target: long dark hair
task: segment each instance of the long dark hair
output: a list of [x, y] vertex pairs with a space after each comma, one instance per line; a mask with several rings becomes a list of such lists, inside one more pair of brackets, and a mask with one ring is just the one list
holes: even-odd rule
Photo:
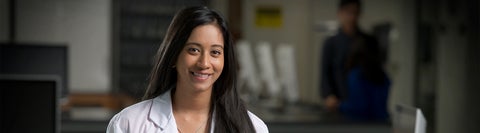
[[255, 132], [245, 106], [239, 97], [236, 87], [237, 75], [237, 59], [235, 56], [233, 42], [225, 20], [220, 14], [206, 7], [191, 7], [181, 10], [176, 14], [169, 27], [166, 35], [157, 53], [154, 66], [151, 73], [149, 84], [143, 99], [150, 99], [158, 96], [166, 92], [176, 84], [177, 80], [177, 71], [171, 66], [174, 66], [182, 49], [183, 49], [193, 29], [198, 26], [208, 24], [217, 24], [220, 28], [222, 32], [224, 40], [224, 63], [224, 67], [220, 76], [213, 85], [212, 92], [211, 103], [215, 109], [215, 132], [229, 132], [233, 133], [246, 132]]

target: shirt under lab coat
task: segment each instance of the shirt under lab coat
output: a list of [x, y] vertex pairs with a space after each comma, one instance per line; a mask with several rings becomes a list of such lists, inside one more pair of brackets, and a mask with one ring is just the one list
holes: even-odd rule
[[[124, 109], [113, 117], [110, 122], [107, 128], [107, 133], [178, 133], [176, 122], [174, 116], [172, 112], [172, 108], [171, 95], [169, 91], [155, 98], [143, 101], [128, 107]], [[257, 133], [268, 133], [268, 129], [264, 122], [255, 115], [248, 111], [248, 114]], [[211, 133], [213, 133], [214, 126], [214, 119], [212, 119], [210, 130]]]

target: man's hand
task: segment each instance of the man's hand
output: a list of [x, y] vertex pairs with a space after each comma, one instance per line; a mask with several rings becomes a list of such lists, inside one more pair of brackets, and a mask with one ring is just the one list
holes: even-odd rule
[[340, 102], [337, 97], [333, 95], [329, 95], [325, 100], [325, 104], [324, 104], [327, 111], [332, 112], [334, 112], [338, 110], [338, 105], [339, 107]]

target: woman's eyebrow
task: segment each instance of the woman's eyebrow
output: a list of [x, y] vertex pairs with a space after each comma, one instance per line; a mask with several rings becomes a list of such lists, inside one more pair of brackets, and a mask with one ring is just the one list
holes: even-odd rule
[[[194, 45], [200, 47], [202, 47], [202, 45], [198, 43], [194, 42], [187, 42], [186, 45]], [[212, 47], [213, 48], [214, 47], [218, 47], [222, 49], [224, 49], [223, 45], [217, 44], [212, 44], [211, 48]]]
[[201, 47], [201, 44], [194, 42], [187, 42], [186, 45], [195, 45], [199, 47]]
[[222, 45], [218, 44], [213, 44], [212, 47], [221, 47], [219, 48], [224, 49], [224, 48]]

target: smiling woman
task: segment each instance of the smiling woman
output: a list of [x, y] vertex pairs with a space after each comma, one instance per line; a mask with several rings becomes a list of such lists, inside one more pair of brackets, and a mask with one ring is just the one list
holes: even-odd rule
[[192, 32], [186, 44], [185, 48], [181, 51], [176, 64], [176, 69], [178, 73], [177, 84], [177, 90], [182, 89], [188, 89], [186, 90], [180, 90], [183, 91], [191, 93], [204, 92], [211, 94], [212, 86], [219, 77], [223, 69], [224, 65], [224, 58], [223, 51], [224, 41], [222, 33], [218, 25], [214, 24], [207, 24], [196, 27]]
[[205, 7], [191, 7], [182, 10], [176, 14], [158, 51], [154, 67], [151, 74], [150, 82], [144, 97], [145, 100], [126, 108], [112, 118], [106, 132], [129, 132], [133, 133], [142, 132], [166, 132], [170, 133], [175, 132], [210, 132], [223, 133], [227, 132], [234, 133], [268, 132], [267, 127], [262, 120], [247, 110], [245, 106], [239, 97], [236, 89], [237, 69], [237, 60], [235, 56], [233, 43], [224, 18], [214, 11]]

